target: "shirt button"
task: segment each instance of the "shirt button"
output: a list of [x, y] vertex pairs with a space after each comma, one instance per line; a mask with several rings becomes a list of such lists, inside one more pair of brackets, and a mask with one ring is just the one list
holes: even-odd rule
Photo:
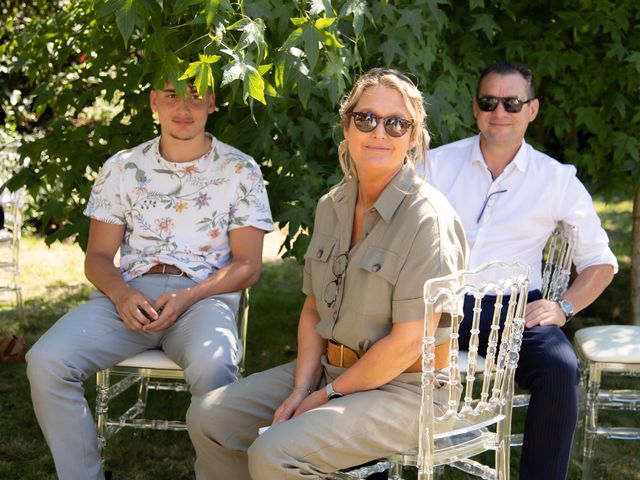
[[372, 269], [374, 272], [378, 272], [379, 271], [381, 267], [380, 264], [377, 264], [373, 265]]
[[323, 253], [323, 249], [320, 249], [317, 253], [317, 258], [321, 258], [322, 257], [324, 252]]

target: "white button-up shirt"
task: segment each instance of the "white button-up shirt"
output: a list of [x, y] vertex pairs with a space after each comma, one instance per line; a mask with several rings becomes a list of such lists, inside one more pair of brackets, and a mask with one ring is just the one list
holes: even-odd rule
[[[475, 268], [489, 261], [518, 261], [531, 266], [531, 289], [541, 289], [542, 252], [547, 240], [560, 220], [578, 228], [578, 241], [575, 249], [574, 260], [578, 273], [592, 265], [611, 264], [617, 273], [617, 261], [608, 244], [608, 237], [601, 225], [589, 193], [577, 178], [575, 166], [562, 164], [524, 142], [512, 161], [494, 181], [480, 149], [479, 136], [475, 136], [428, 151], [426, 179], [444, 194], [458, 213], [463, 223], [469, 247], [468, 268]], [[424, 165], [419, 165], [418, 174], [422, 176]]]

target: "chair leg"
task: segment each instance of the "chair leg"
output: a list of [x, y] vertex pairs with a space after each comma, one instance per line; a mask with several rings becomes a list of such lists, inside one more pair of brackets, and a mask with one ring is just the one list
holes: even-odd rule
[[16, 297], [16, 301], [17, 317], [19, 322], [24, 322], [25, 316], [24, 310], [24, 306], [22, 294], [20, 286], [16, 286], [16, 291], [15, 289]]
[[403, 480], [403, 467], [401, 464], [397, 463], [391, 463], [390, 467], [388, 471], [388, 479], [391, 480]]
[[96, 375], [96, 428], [97, 432], [98, 448], [103, 468], [105, 464], [106, 446], [108, 438], [107, 426], [106, 425], [108, 414], [108, 408], [109, 396], [108, 392], [109, 388], [109, 370], [101, 370]]
[[584, 429], [582, 475], [582, 480], [591, 480], [593, 473], [593, 457], [595, 442], [597, 434], [598, 408], [598, 393], [600, 389], [601, 377], [600, 367], [596, 363], [590, 363], [588, 372], [585, 410]]

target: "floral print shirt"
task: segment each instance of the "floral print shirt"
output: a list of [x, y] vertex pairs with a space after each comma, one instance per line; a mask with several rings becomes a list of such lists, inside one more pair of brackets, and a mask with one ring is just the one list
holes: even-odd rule
[[128, 281], [143, 274], [156, 264], [163, 263], [176, 265], [198, 283], [232, 261], [228, 232], [236, 228], [251, 226], [269, 232], [273, 227], [268, 199], [260, 170], [253, 158], [211, 136], [213, 146], [204, 156], [192, 161], [179, 163], [166, 161], [159, 152], [160, 136], [133, 148], [119, 152], [105, 162], [93, 186], [84, 214], [104, 223], [126, 225], [125, 232], [120, 249], [120, 267], [124, 280]]

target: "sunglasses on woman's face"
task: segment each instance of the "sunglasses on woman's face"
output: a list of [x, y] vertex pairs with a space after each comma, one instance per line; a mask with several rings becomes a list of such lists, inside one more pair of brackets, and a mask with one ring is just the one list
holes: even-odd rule
[[359, 131], [367, 133], [375, 130], [379, 121], [383, 122], [385, 132], [392, 137], [401, 137], [414, 125], [414, 121], [404, 119], [398, 116], [381, 117], [369, 112], [352, 112], [351, 114], [354, 120], [354, 124]]
[[482, 97], [476, 97], [479, 109], [484, 112], [494, 112], [500, 102], [507, 113], [519, 113], [522, 109], [524, 105], [532, 101], [534, 99], [522, 100], [516, 97], [480, 96]]

